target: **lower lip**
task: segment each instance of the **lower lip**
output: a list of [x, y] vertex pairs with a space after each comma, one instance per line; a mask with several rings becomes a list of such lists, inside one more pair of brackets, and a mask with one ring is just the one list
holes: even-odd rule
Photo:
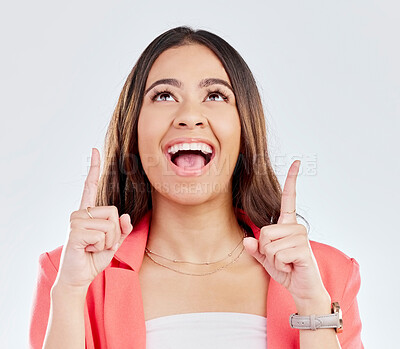
[[166, 156], [169, 164], [172, 169], [177, 175], [186, 177], [193, 176], [200, 176], [208, 172], [212, 162], [215, 156], [215, 153], [213, 153], [211, 158], [209, 162], [205, 166], [200, 169], [196, 170], [190, 170], [179, 167], [174, 164], [171, 160], [171, 156], [167, 152]]

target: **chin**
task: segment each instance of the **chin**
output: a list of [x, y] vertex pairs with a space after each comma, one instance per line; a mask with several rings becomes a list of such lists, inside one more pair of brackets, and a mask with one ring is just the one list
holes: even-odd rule
[[163, 186], [154, 186], [155, 192], [153, 199], [157, 200], [157, 196], [161, 195], [165, 199], [172, 202], [183, 205], [188, 205], [192, 206], [197, 205], [201, 205], [210, 201], [230, 199], [232, 195], [230, 183], [218, 183], [200, 182], [193, 181], [189, 182], [182, 182], [168, 183], [170, 184], [163, 183]]

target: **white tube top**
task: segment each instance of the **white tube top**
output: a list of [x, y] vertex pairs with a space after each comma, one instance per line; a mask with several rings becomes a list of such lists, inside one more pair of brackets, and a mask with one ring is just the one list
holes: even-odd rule
[[245, 313], [227, 312], [203, 312], [201, 313], [193, 313], [170, 315], [157, 318], [146, 321], [146, 349], [235, 349], [267, 349], [267, 319], [263, 316]]

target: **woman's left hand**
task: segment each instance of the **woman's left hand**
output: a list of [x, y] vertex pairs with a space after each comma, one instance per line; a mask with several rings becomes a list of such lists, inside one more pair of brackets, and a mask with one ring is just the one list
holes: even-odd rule
[[311, 305], [321, 302], [327, 302], [330, 298], [323, 284], [316, 261], [309, 242], [307, 230], [304, 225], [297, 223], [295, 210], [296, 206], [296, 182], [300, 165], [300, 161], [298, 160], [293, 162], [289, 169], [282, 194], [281, 207], [281, 212], [277, 224], [272, 224], [261, 228], [260, 233], [259, 240], [249, 237], [244, 239], [244, 244], [246, 251], [261, 263], [271, 277], [277, 282], [285, 287], [291, 294], [295, 302], [298, 309], [306, 309]]

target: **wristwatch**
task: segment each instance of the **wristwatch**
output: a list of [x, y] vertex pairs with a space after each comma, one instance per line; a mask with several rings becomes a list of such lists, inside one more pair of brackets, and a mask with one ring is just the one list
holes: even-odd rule
[[342, 312], [338, 302], [333, 302], [331, 306], [332, 306], [332, 313], [328, 315], [319, 315], [301, 316], [297, 313], [290, 316], [290, 324], [291, 328], [303, 330], [309, 329], [312, 330], [328, 328], [334, 328], [337, 333], [343, 332], [343, 325]]

